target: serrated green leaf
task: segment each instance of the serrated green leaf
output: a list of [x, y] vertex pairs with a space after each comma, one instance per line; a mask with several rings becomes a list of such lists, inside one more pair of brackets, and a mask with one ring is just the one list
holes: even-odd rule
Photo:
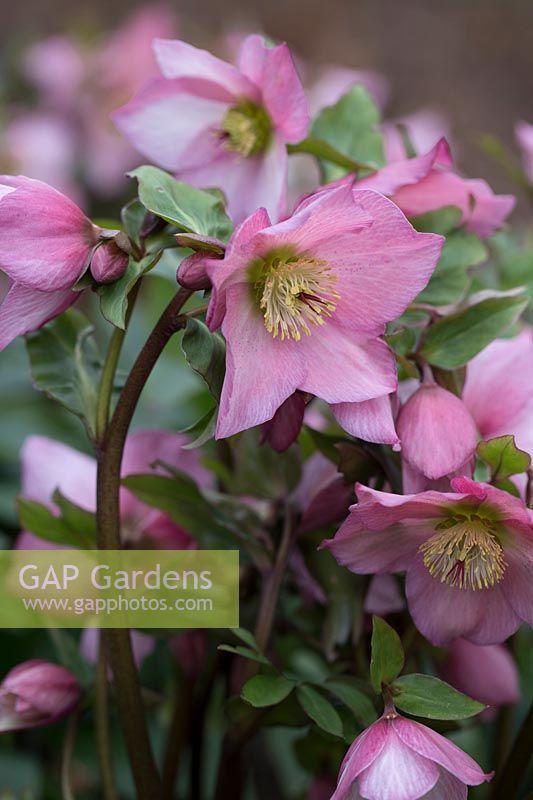
[[284, 700], [291, 692], [295, 688], [295, 683], [280, 675], [265, 675], [261, 674], [253, 677], [244, 684], [242, 691], [241, 697], [251, 705], [255, 707], [265, 707], [276, 705]]
[[142, 166], [127, 174], [139, 181], [139, 199], [147, 209], [161, 218], [186, 232], [200, 234], [226, 241], [230, 236], [233, 226], [224, 209], [223, 196], [217, 191], [208, 191], [199, 189], [177, 180], [163, 170], [150, 166]]
[[308, 685], [304, 684], [297, 687], [296, 693], [298, 701], [301, 707], [310, 718], [322, 729], [333, 735], [341, 737], [343, 734], [342, 720], [333, 705], [317, 690]]
[[492, 480], [499, 482], [504, 481], [511, 476], [526, 472], [529, 468], [531, 464], [531, 458], [528, 453], [517, 448], [514, 435], [506, 435], [480, 442], [477, 447], [477, 454], [491, 469]]
[[463, 719], [474, 716], [485, 709], [485, 705], [462, 694], [446, 683], [435, 677], [421, 674], [412, 674], [401, 677], [392, 685], [393, 701], [396, 707], [412, 715], [439, 720], [454, 720]]
[[126, 319], [129, 301], [129, 294], [141, 277], [156, 266], [162, 254], [161, 251], [155, 254], [149, 254], [138, 262], [130, 257], [126, 270], [118, 280], [111, 283], [99, 285], [97, 290], [100, 298], [100, 308], [103, 315], [114, 326], [122, 329], [126, 328]]
[[225, 372], [225, 343], [222, 337], [217, 333], [212, 333], [202, 321], [195, 319], [189, 319], [182, 340], [182, 348], [188, 363], [194, 371], [201, 375], [205, 381], [212, 395], [216, 400], [220, 399]]
[[377, 717], [376, 711], [369, 697], [347, 678], [338, 677], [327, 681], [324, 687], [347, 706], [361, 725], [366, 728], [375, 721]]
[[501, 335], [513, 324], [517, 321], [528, 304], [528, 300], [522, 296], [514, 297], [504, 296], [489, 298], [445, 318], [432, 325], [427, 334], [420, 353], [430, 364], [446, 369], [454, 369], [464, 365], [496, 338]]
[[372, 686], [378, 695], [382, 690], [382, 684], [390, 684], [402, 671], [404, 664], [404, 653], [400, 638], [394, 629], [379, 617], [373, 616], [373, 628], [371, 644], [371, 657], [370, 670]]
[[34, 332], [26, 336], [26, 345], [29, 356], [31, 373], [34, 386], [65, 407], [84, 421], [90, 434], [94, 433], [94, 423], [98, 388], [100, 376], [100, 356], [93, 337], [94, 328], [88, 319], [78, 311], [71, 309]]
[[[335, 105], [322, 109], [311, 125], [311, 135], [330, 144], [339, 151], [355, 161], [376, 166], [384, 165], [383, 137], [378, 128], [380, 121], [379, 112], [366, 90], [359, 85], [350, 89]], [[321, 165], [324, 181], [329, 182], [347, 174], [348, 170], [324, 160]]]

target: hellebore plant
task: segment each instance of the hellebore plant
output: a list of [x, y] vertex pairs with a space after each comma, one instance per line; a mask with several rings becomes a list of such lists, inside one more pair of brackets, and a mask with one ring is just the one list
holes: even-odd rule
[[[476, 730], [488, 738], [482, 754], [499, 769], [486, 797], [513, 799], [527, 779], [533, 712], [525, 712], [518, 673], [533, 621], [532, 334], [522, 319], [529, 301], [522, 280], [498, 261], [499, 228], [508, 219], [515, 201], [455, 172], [447, 141], [434, 137], [418, 152], [380, 120], [379, 111], [353, 72], [331, 74], [313, 100], [314, 120], [288, 46], [253, 35], [242, 39], [237, 67], [181, 41], [156, 37], [153, 47], [160, 74], [139, 90], [140, 79], [151, 74], [145, 43], [150, 16], [99, 51], [98, 94], [107, 86], [115, 100], [114, 124], [151, 163], [132, 170], [131, 199], [104, 229], [61, 192], [32, 177], [0, 177], [0, 350], [25, 334], [34, 386], [83, 421], [93, 456], [55, 439], [62, 416], [51, 434], [24, 437], [17, 549], [239, 550], [242, 627], [231, 631], [85, 631], [80, 642], [64, 630], [51, 637], [59, 660], [73, 670], [40, 661], [20, 663], [0, 683], [0, 729], [44, 726], [70, 714], [61, 770], [65, 798], [77, 795], [76, 728], [95, 724], [99, 775], [89, 774], [91, 796], [117, 800], [114, 742], [109, 730], [109, 705], [115, 704], [137, 799], [203, 798], [240, 800], [267, 763], [273, 797], [287, 781], [279, 752], [302, 781], [290, 796], [344, 800], [467, 800], [468, 789], [492, 778], [452, 741], [456, 734], [471, 746]], [[84, 73], [76, 53], [58, 42], [41, 64], [72, 63], [72, 72], [41, 88], [71, 108]], [[287, 198], [298, 194], [288, 164], [294, 152], [313, 157], [308, 193], [290, 209]], [[142, 422], [134, 419], [142, 394], [156, 367]], [[183, 358], [169, 343], [179, 334]], [[156, 320], [146, 337], [142, 326]]]

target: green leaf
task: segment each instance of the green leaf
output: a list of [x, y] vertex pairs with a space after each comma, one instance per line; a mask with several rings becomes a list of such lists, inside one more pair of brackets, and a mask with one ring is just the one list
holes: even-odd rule
[[322, 729], [333, 735], [341, 737], [343, 734], [342, 720], [334, 707], [320, 692], [308, 685], [304, 684], [297, 687], [296, 693], [299, 704], [308, 716]]
[[146, 215], [146, 209], [138, 199], [134, 199], [121, 209], [121, 218], [124, 229], [138, 247], [141, 239], [140, 235]]
[[73, 515], [72, 510], [67, 518], [54, 515], [48, 507], [34, 501], [23, 498], [19, 498], [17, 502], [19, 519], [21, 528], [29, 531], [40, 538], [66, 548], [89, 549], [95, 547], [95, 541], [92, 537], [72, 526]]
[[447, 236], [460, 227], [462, 218], [462, 210], [453, 206], [449, 206], [438, 210], [429, 212], [411, 219], [413, 225], [419, 232], [432, 232]]
[[139, 181], [139, 199], [148, 210], [185, 232], [201, 234], [227, 241], [232, 231], [232, 224], [224, 209], [223, 197], [220, 193], [198, 189], [177, 180], [164, 171], [152, 166], [142, 166], [127, 174]]
[[254, 636], [251, 632], [244, 628], [237, 628], [232, 630], [233, 634], [246, 644], [246, 645], [259, 652], [260, 650], [258, 645]]
[[518, 320], [528, 303], [528, 299], [523, 297], [502, 296], [487, 299], [438, 321], [429, 330], [420, 353], [430, 364], [446, 369], [454, 369], [464, 365], [496, 338], [501, 335]]
[[215, 433], [217, 418], [217, 407], [211, 409], [199, 420], [192, 425], [179, 431], [188, 435], [192, 439], [189, 443], [181, 447], [184, 449], [196, 449], [202, 446], [213, 438]]
[[126, 319], [129, 301], [128, 296], [141, 277], [156, 266], [162, 254], [161, 251], [155, 254], [149, 254], [138, 262], [130, 257], [127, 268], [123, 274], [117, 281], [107, 284], [98, 285], [98, 292], [100, 299], [100, 308], [103, 315], [114, 326], [122, 329], [126, 328]]
[[284, 700], [291, 692], [296, 684], [281, 675], [265, 675], [261, 674], [253, 677], [244, 684], [241, 696], [244, 700], [254, 707], [264, 707], [276, 705]]
[[489, 440], [480, 442], [477, 447], [477, 455], [491, 468], [492, 481], [503, 481], [513, 475], [524, 473], [528, 470], [531, 464], [531, 459], [528, 453], [517, 448], [513, 434], [496, 437]]
[[52, 500], [59, 509], [61, 513], [61, 517], [63, 522], [91, 547], [96, 545], [97, 530], [95, 513], [88, 511], [69, 500], [57, 489], [53, 495]]
[[[383, 138], [378, 129], [380, 118], [379, 112], [366, 90], [360, 86], [356, 86], [351, 89], [334, 105], [323, 109], [312, 123], [311, 136], [324, 141], [354, 161], [379, 167], [384, 164]], [[324, 160], [320, 162], [324, 181], [329, 182], [345, 175], [349, 170]]]
[[182, 348], [188, 363], [194, 371], [198, 373], [205, 381], [212, 395], [216, 400], [220, 399], [225, 372], [225, 343], [222, 337], [217, 333], [211, 333], [208, 328], [202, 321], [195, 319], [189, 319], [182, 340]]
[[485, 709], [485, 705], [462, 694], [446, 683], [435, 677], [419, 674], [412, 674], [401, 677], [392, 685], [393, 701], [396, 707], [412, 715], [439, 720], [454, 720], [463, 719], [474, 716]]
[[378, 695], [382, 690], [382, 684], [390, 684], [402, 671], [404, 664], [404, 653], [400, 638], [394, 629], [379, 617], [373, 616], [373, 628], [371, 644], [371, 657], [370, 670], [372, 686]]
[[29, 356], [32, 379], [35, 387], [65, 407], [84, 421], [90, 434], [93, 432], [100, 372], [100, 357], [93, 336], [94, 328], [87, 318], [78, 311], [71, 309], [35, 332], [27, 335], [26, 344]]
[[241, 646], [233, 646], [224, 644], [218, 646], [218, 650], [240, 656], [257, 662], [266, 665], [270, 665], [269, 660], [261, 653], [252, 649]]
[[488, 253], [485, 245], [473, 234], [468, 234], [463, 229], [449, 235], [444, 244], [440, 259], [428, 285], [417, 298], [417, 302], [427, 303], [435, 305], [444, 305], [456, 302], [462, 298], [466, 292], [470, 283], [469, 275], [467, 269], [477, 265], [486, 260]]
[[361, 725], [366, 728], [375, 721], [377, 716], [375, 708], [369, 697], [362, 691], [347, 677], [338, 677], [327, 681], [324, 687], [347, 706]]

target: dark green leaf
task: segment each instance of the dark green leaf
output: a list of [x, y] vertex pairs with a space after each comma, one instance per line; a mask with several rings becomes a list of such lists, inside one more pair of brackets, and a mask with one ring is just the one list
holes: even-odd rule
[[497, 481], [503, 481], [513, 475], [524, 473], [528, 470], [531, 464], [531, 459], [529, 454], [517, 448], [514, 435], [506, 435], [480, 442], [477, 447], [477, 454], [491, 469], [492, 480]]
[[262, 664], [269, 665], [270, 663], [268, 659], [264, 655], [257, 651], [250, 648], [247, 648], [239, 645], [234, 647], [234, 646], [224, 644], [218, 646], [218, 650], [231, 653], [257, 662]]
[[139, 261], [130, 258], [126, 270], [116, 282], [98, 285], [98, 293], [100, 297], [100, 308], [104, 317], [117, 328], [125, 329], [128, 306], [128, 296], [141, 277], [156, 266], [163, 252], [155, 254], [150, 254]]
[[138, 199], [134, 199], [121, 209], [121, 218], [124, 229], [133, 241], [139, 246], [141, 237], [140, 235], [146, 215], [146, 209]]
[[496, 338], [504, 333], [510, 326], [516, 322], [526, 307], [528, 300], [522, 296], [501, 296], [487, 299], [438, 321], [429, 330], [420, 353], [431, 364], [446, 369], [454, 369], [464, 365]]
[[473, 234], [468, 234], [463, 229], [449, 235], [444, 244], [440, 259], [428, 285], [417, 298], [418, 302], [427, 303], [435, 305], [446, 305], [456, 302], [462, 298], [468, 288], [470, 281], [467, 269], [477, 265], [486, 260], [487, 256], [486, 246]]
[[232, 232], [232, 224], [224, 209], [223, 199], [219, 192], [200, 190], [177, 180], [164, 171], [152, 166], [141, 166], [128, 174], [138, 180], [140, 201], [149, 211], [186, 232], [200, 234], [226, 241]]
[[[380, 121], [379, 111], [364, 88], [355, 85], [335, 105], [325, 108], [318, 114], [311, 127], [311, 135], [330, 144], [339, 151], [355, 161], [380, 167], [384, 162], [383, 138], [378, 128]], [[325, 183], [346, 175], [349, 170], [323, 160], [321, 166]]]
[[93, 327], [87, 318], [78, 311], [71, 309], [47, 324], [37, 331], [26, 336], [26, 342], [34, 386], [78, 416], [84, 421], [90, 433], [94, 433], [94, 422], [99, 381], [100, 358], [93, 336]]
[[261, 674], [253, 677], [245, 683], [241, 694], [242, 698], [254, 707], [265, 707], [275, 705], [284, 700], [291, 692], [296, 684], [281, 675], [265, 675]]
[[298, 702], [307, 715], [321, 728], [331, 734], [341, 737], [343, 734], [342, 720], [333, 705], [317, 690], [307, 685], [300, 685], [296, 690]]
[[187, 361], [194, 371], [201, 375], [208, 386], [211, 393], [216, 400], [220, 399], [225, 372], [225, 342], [218, 333], [211, 333], [207, 327], [202, 321], [195, 319], [189, 319], [182, 340], [182, 347]]
[[213, 438], [216, 429], [217, 413], [217, 408], [213, 407], [202, 418], [192, 425], [182, 430], [181, 432], [187, 434], [191, 440], [188, 444], [183, 446], [183, 449], [195, 449], [200, 447]]
[[402, 671], [404, 664], [404, 653], [400, 638], [394, 629], [379, 617], [374, 616], [371, 646], [371, 658], [370, 671], [372, 685], [377, 694], [382, 692], [382, 684], [390, 684]]
[[367, 727], [375, 721], [377, 716], [375, 708], [369, 697], [362, 691], [348, 678], [338, 677], [327, 681], [325, 685], [326, 689], [344, 703], [351, 711], [357, 720], [363, 727]]
[[419, 674], [414, 674], [401, 677], [392, 686], [394, 703], [396, 707], [414, 716], [421, 716], [429, 719], [446, 720], [464, 719], [475, 715], [484, 710], [486, 706], [462, 694], [446, 683], [435, 677]]

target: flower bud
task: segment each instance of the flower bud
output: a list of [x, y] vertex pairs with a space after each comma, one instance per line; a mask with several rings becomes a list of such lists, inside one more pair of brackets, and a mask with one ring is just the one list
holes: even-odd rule
[[461, 400], [450, 392], [432, 383], [422, 385], [410, 398], [400, 411], [396, 427], [401, 440], [402, 452], [403, 457], [411, 467], [434, 481], [457, 470], [473, 457], [477, 441], [477, 430], [469, 411]]
[[109, 283], [118, 280], [122, 275], [126, 269], [128, 264], [128, 254], [112, 240], [101, 243], [95, 250], [91, 260], [90, 267], [93, 278], [99, 283]]
[[0, 684], [0, 732], [45, 726], [55, 722], [71, 713], [78, 705], [81, 693], [80, 684], [68, 670], [61, 666], [41, 660], [31, 660], [18, 665], [8, 673]]
[[444, 679], [465, 694], [489, 706], [498, 706], [517, 703], [520, 697], [519, 678], [517, 667], [509, 650], [502, 644], [479, 646], [463, 639], [456, 639], [450, 646], [447, 657], [441, 666], [440, 671]]

